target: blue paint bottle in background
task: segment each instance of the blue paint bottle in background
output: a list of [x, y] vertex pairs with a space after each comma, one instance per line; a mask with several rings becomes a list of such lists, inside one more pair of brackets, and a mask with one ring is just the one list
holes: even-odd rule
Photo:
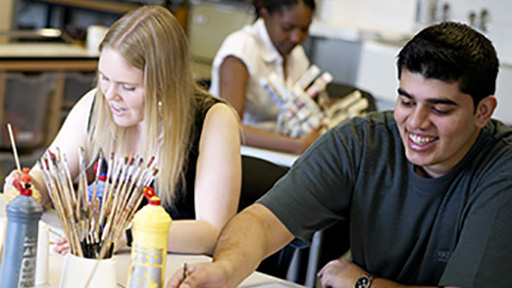
[[[94, 199], [98, 199], [99, 203], [101, 204], [102, 202], [103, 197], [107, 178], [106, 177], [106, 173], [103, 173], [99, 175], [97, 183], [92, 183], [88, 186], [88, 190], [89, 200], [91, 203]], [[95, 187], [95, 184], [97, 184], [96, 188], [96, 192], [94, 191]], [[100, 204], [99, 209], [102, 209]]]

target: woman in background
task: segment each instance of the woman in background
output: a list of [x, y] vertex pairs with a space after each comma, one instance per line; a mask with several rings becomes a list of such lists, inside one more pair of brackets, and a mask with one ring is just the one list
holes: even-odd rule
[[283, 78], [286, 83], [296, 83], [309, 67], [309, 61], [301, 45], [306, 40], [315, 7], [315, 0], [255, 0], [254, 4], [258, 17], [254, 24], [235, 32], [226, 38], [214, 59], [212, 73], [211, 93], [227, 101], [235, 108], [243, 122], [243, 130], [245, 138], [245, 144], [261, 148], [301, 154], [319, 135], [317, 130], [311, 132], [303, 138], [293, 138], [278, 134], [277, 121], [279, 110], [277, 105], [259, 83], [260, 77], [269, 75], [274, 72]]
[[[217, 237], [224, 224], [237, 212], [241, 182], [241, 164], [238, 120], [232, 108], [198, 88], [191, 73], [187, 40], [178, 22], [168, 10], [157, 6], [144, 6], [125, 15], [110, 28], [100, 46], [97, 88], [84, 95], [72, 110], [49, 149], [54, 151], [57, 147], [66, 154], [73, 180], [80, 174], [77, 147], [84, 146], [88, 163], [93, 164], [102, 150], [105, 156], [112, 152], [122, 156], [134, 153], [148, 159], [155, 154], [159, 170], [154, 186], [165, 208], [174, 220], [169, 232], [168, 250], [172, 252], [208, 254], [212, 252]], [[43, 196], [43, 203], [49, 203], [48, 195], [41, 172], [37, 166], [30, 171], [33, 183]], [[59, 241], [56, 252], [65, 252], [69, 249], [66, 241]], [[5, 183], [4, 192], [9, 186], [17, 172], [12, 172]]]

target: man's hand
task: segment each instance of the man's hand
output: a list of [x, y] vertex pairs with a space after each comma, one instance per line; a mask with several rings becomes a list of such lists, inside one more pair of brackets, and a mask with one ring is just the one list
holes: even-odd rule
[[[317, 275], [320, 279], [322, 288], [353, 288], [356, 281], [361, 276], [369, 273], [350, 261], [340, 258], [341, 259], [334, 260], [326, 264]], [[405, 286], [393, 281], [380, 278], [378, 278], [378, 285], [375, 278], [370, 287], [379, 286], [377, 287], [406, 287], [429, 288], [437, 288], [434, 286]], [[445, 286], [445, 288], [459, 288], [452, 286]]]
[[173, 276], [167, 284], [166, 288], [192, 288], [196, 287], [209, 288], [214, 288], [229, 287], [229, 277], [225, 271], [216, 263], [197, 263], [188, 265], [187, 264], [186, 275], [185, 274], [184, 268], [179, 269]]
[[320, 278], [322, 287], [325, 288], [329, 287], [336, 288], [352, 288], [357, 279], [361, 276], [368, 273], [364, 270], [352, 262], [345, 259], [339, 259], [331, 261], [324, 266], [317, 275]]

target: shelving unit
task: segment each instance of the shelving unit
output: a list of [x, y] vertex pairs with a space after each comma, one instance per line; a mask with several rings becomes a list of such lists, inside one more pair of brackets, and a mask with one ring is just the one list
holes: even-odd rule
[[[11, 97], [17, 97], [15, 91], [7, 91], [8, 87], [6, 87], [8, 73], [54, 73], [56, 76], [54, 86], [50, 95], [49, 95], [44, 128], [43, 134], [44, 138], [42, 145], [49, 145], [59, 130], [61, 123], [61, 116], [64, 98], [64, 92], [67, 73], [72, 71], [77, 72], [92, 72], [97, 69], [98, 55], [90, 52], [86, 49], [65, 44], [53, 44], [31, 43], [29, 44], [4, 44], [0, 45], [0, 105], [3, 109], [0, 110], [0, 119], [4, 120], [4, 108], [5, 98], [8, 92]], [[34, 95], [37, 95], [37, 91], [34, 91]], [[20, 96], [27, 97], [27, 95], [21, 95]]]

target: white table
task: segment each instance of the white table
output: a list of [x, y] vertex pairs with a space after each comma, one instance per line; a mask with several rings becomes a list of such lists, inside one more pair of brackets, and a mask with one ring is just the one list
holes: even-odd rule
[[[240, 287], [289, 287], [296, 288], [303, 286], [258, 272], [255, 272], [241, 283]], [[189, 264], [194, 263], [211, 261], [210, 257], [202, 255], [174, 254], [168, 254], [167, 258], [165, 279], [166, 283], [177, 270], [182, 267], [185, 262]], [[37, 288], [58, 288], [65, 256], [53, 252], [50, 246], [49, 267], [49, 283], [45, 285], [38, 285]], [[130, 252], [127, 248], [115, 254], [117, 261], [117, 279], [118, 287], [126, 287], [130, 260]], [[55, 231], [62, 233], [60, 229], [60, 222], [56, 213], [54, 210], [48, 210], [43, 215], [42, 220], [51, 227], [51, 231]], [[4, 194], [0, 194], [0, 217], [5, 216]], [[50, 234], [50, 240], [59, 238], [52, 232]]]
[[254, 157], [263, 159], [284, 167], [291, 167], [292, 165], [300, 155], [289, 153], [281, 152], [248, 146], [242, 145], [241, 148], [241, 154]]
[[[182, 267], [185, 262], [189, 264], [193, 263], [206, 262], [212, 261], [210, 257], [202, 255], [169, 254], [168, 254], [167, 258], [165, 280], [166, 283], [177, 270]], [[255, 272], [241, 283], [240, 287], [261, 287], [265, 286], [272, 287], [302, 287], [300, 285], [258, 272]], [[65, 256], [51, 252], [50, 258], [49, 277], [50, 284], [35, 286], [38, 288], [58, 288], [62, 268]], [[115, 254], [117, 261], [117, 279], [118, 287], [126, 287], [130, 257], [129, 250]]]

